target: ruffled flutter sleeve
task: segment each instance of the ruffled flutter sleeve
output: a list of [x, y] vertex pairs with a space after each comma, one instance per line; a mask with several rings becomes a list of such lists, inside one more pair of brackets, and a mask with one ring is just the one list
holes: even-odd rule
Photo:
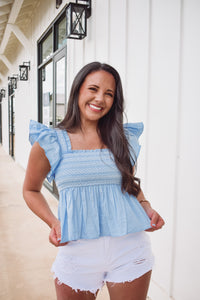
[[41, 148], [43, 148], [46, 156], [49, 161], [51, 167], [50, 171], [47, 175], [47, 180], [50, 182], [54, 179], [55, 175], [56, 168], [57, 168], [61, 159], [61, 151], [56, 132], [54, 129], [49, 128], [43, 124], [40, 123], [33, 120], [30, 121], [29, 130], [29, 140], [32, 146], [34, 142], [38, 142]]
[[139, 155], [141, 146], [140, 145], [138, 140], [142, 133], [144, 129], [144, 126], [142, 122], [138, 122], [140, 123], [128, 123], [124, 124], [124, 128], [126, 136], [131, 147], [130, 148], [130, 152], [132, 157], [131, 159], [132, 165], [134, 165]]

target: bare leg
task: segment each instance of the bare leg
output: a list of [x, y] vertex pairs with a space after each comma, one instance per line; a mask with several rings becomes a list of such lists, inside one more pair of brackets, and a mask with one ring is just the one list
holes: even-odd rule
[[146, 300], [149, 285], [151, 276], [151, 271], [150, 271], [145, 274], [139, 278], [136, 279], [131, 282], [117, 283], [107, 282], [107, 285], [110, 296], [110, 300], [125, 300], [123, 299], [130, 300]]
[[77, 292], [70, 287], [64, 284], [58, 284], [57, 278], [55, 281], [55, 285], [57, 297], [57, 300], [92, 300], [96, 299], [96, 296], [92, 293], [88, 291], [77, 291]]

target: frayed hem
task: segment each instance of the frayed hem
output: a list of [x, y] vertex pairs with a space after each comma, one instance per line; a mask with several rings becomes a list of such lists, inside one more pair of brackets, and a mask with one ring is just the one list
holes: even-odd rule
[[144, 271], [139, 274], [130, 276], [130, 277], [124, 280], [106, 280], [105, 283], [109, 283], [113, 284], [110, 286], [112, 287], [116, 284], [121, 283], [126, 284], [124, 283], [129, 283], [141, 277], [147, 273], [151, 271], [152, 271], [152, 267], [151, 267], [149, 268], [148, 268]]
[[94, 295], [96, 299], [99, 290], [103, 287], [104, 283], [105, 282], [102, 282], [102, 286], [99, 287], [94, 289], [88, 289], [81, 287], [76, 287], [72, 284], [71, 283], [71, 282], [64, 280], [64, 281], [58, 278], [58, 277], [52, 270], [53, 275], [53, 279], [56, 280], [56, 281], [58, 285], [62, 285], [63, 284], [68, 286], [77, 293], [80, 292], [86, 292], [94, 294]]

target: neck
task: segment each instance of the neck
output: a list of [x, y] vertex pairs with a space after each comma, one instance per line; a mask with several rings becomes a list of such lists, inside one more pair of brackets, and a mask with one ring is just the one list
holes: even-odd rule
[[90, 122], [86, 121], [82, 121], [81, 124], [81, 130], [84, 135], [92, 132], [97, 132], [98, 130], [98, 122], [94, 122], [88, 121]]

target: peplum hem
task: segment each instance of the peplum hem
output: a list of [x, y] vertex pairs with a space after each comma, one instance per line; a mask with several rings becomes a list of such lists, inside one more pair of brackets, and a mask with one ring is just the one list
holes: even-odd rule
[[151, 227], [149, 218], [144, 210], [135, 197], [131, 196], [127, 193], [121, 193], [121, 186], [117, 184], [112, 185], [101, 185], [69, 188], [60, 192], [60, 198], [58, 210], [58, 214], [61, 225], [61, 241], [62, 243], [74, 240], [85, 239], [95, 239], [104, 236], [114, 236], [112, 237], [122, 236], [131, 233], [145, 230]]

